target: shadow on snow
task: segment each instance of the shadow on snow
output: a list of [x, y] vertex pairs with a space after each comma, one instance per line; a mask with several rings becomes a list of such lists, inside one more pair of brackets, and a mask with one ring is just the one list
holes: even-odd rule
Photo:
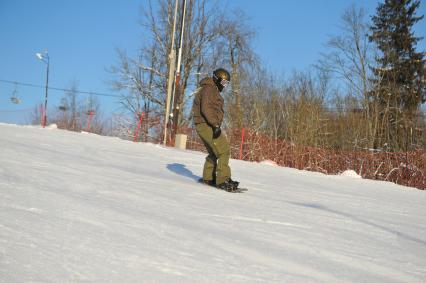
[[197, 182], [201, 177], [198, 176], [194, 174], [188, 169], [187, 169], [185, 165], [177, 163], [173, 163], [171, 164], [167, 164], [167, 169], [176, 174], [187, 177]]

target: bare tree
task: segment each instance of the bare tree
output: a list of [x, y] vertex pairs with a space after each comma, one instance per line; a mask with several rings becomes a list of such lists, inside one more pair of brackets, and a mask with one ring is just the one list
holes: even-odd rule
[[348, 87], [347, 92], [354, 95], [360, 101], [362, 108], [365, 112], [365, 125], [366, 139], [369, 147], [373, 146], [377, 131], [378, 124], [377, 117], [377, 112], [374, 106], [371, 102], [371, 73], [370, 69], [372, 60], [372, 47], [369, 42], [368, 37], [368, 27], [365, 19], [365, 13], [364, 9], [358, 7], [354, 4], [345, 10], [342, 16], [340, 25], [341, 35], [331, 36], [327, 44], [331, 51], [330, 53], [323, 54], [316, 67], [325, 72], [336, 74], [339, 79], [343, 79]]
[[42, 112], [43, 112], [42, 110], [41, 101], [40, 103], [35, 105], [30, 115], [29, 116], [30, 123], [33, 125], [36, 125], [41, 123], [41, 119], [43, 115]]
[[[127, 56], [124, 51], [118, 50], [119, 64], [109, 69], [116, 78], [111, 82], [115, 89], [127, 93], [122, 95], [121, 103], [124, 111], [134, 116], [147, 105], [153, 115], [164, 117], [168, 68], [168, 57], [171, 46], [174, 0], [159, 0], [155, 9], [151, 0], [146, 0], [142, 9], [142, 18], [141, 25], [144, 36], [144, 40], [136, 59]], [[221, 17], [220, 9], [209, 0], [189, 0], [187, 6], [183, 46], [183, 55], [180, 87], [177, 91], [183, 95], [177, 98], [177, 103], [181, 112], [185, 109], [187, 104], [191, 97], [187, 92], [187, 88], [195, 88], [199, 78], [199, 74], [211, 68], [208, 58], [211, 54], [212, 45], [218, 38], [220, 34], [218, 28], [220, 26], [218, 21]], [[179, 125], [186, 124], [186, 115], [179, 115]], [[158, 126], [163, 125], [158, 122]], [[182, 10], [179, 15], [181, 18]], [[179, 25], [176, 30], [179, 31]]]
[[231, 75], [231, 90], [228, 94], [227, 99], [228, 112], [230, 115], [231, 123], [233, 127], [241, 128], [243, 125], [243, 116], [241, 102], [241, 98], [243, 90], [244, 82], [248, 80], [253, 73], [249, 71], [257, 68], [259, 61], [257, 56], [254, 52], [251, 45], [252, 40], [255, 36], [255, 32], [247, 23], [248, 19], [244, 13], [240, 10], [236, 10], [228, 17], [222, 19], [221, 28], [220, 32], [221, 36], [220, 40], [216, 46], [216, 50], [217, 58], [216, 65], [221, 64], [230, 67]]

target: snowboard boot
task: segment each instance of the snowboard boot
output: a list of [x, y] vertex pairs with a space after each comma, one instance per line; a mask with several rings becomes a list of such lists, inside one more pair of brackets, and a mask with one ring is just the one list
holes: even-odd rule
[[228, 181], [231, 185], [232, 183], [232, 185], [236, 190], [238, 188], [239, 184], [239, 182], [237, 181], [235, 181], [230, 178]]
[[224, 190], [230, 192], [237, 190], [237, 188], [238, 184], [235, 184], [235, 181], [233, 181], [230, 179], [229, 178], [226, 182], [219, 184], [216, 187], [219, 189]]

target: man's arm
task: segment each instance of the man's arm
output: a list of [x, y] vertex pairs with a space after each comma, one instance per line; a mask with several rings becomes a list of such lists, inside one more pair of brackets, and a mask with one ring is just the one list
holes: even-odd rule
[[207, 88], [206, 87], [201, 95], [201, 113], [207, 121], [207, 122], [210, 126], [214, 128], [216, 127], [220, 127], [220, 121], [218, 121], [218, 118], [216, 113], [217, 111], [216, 107], [212, 101], [213, 96], [212, 98], [213, 93]]

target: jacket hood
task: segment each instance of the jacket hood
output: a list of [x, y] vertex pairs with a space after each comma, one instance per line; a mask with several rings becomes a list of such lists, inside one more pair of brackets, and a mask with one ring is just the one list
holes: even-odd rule
[[212, 78], [211, 77], [207, 77], [203, 79], [202, 79], [199, 84], [201, 86], [207, 85], [211, 85], [214, 86], [215, 84]]

